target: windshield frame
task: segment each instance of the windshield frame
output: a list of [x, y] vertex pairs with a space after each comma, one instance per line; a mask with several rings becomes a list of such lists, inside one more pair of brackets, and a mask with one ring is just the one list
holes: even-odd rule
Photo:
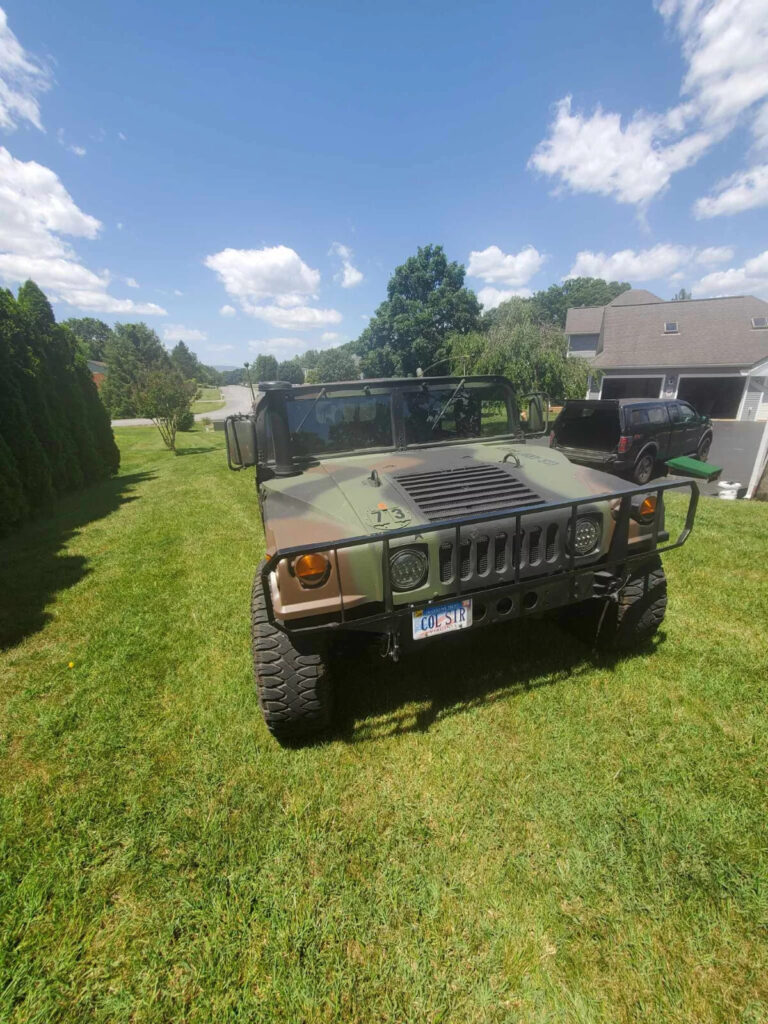
[[[292, 454], [297, 464], [306, 465], [353, 455], [374, 455], [397, 451], [471, 444], [497, 443], [523, 440], [525, 436], [521, 430], [517, 403], [513, 386], [507, 378], [496, 375], [475, 375], [469, 376], [417, 377], [352, 381], [298, 385], [293, 385], [284, 392], [286, 400], [312, 403], [324, 390], [328, 399], [335, 394], [346, 397], [358, 395], [391, 396], [390, 404], [393, 444], [379, 447], [368, 447], [312, 454], [303, 453], [294, 449]], [[486, 436], [453, 438], [421, 442], [407, 442], [404, 394], [430, 388], [453, 391], [463, 381], [465, 387], [496, 386], [503, 390], [508, 422], [512, 428], [509, 432]]]

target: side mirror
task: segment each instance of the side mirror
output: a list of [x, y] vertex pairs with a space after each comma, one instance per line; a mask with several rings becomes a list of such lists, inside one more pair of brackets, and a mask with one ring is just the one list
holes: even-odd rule
[[537, 392], [521, 397], [521, 403], [528, 403], [524, 405], [520, 425], [522, 431], [528, 435], [542, 435], [547, 432], [549, 421], [549, 398], [544, 392]]
[[256, 439], [255, 424], [253, 418], [249, 416], [229, 416], [225, 421], [225, 435], [229, 468], [233, 470], [240, 470], [257, 465], [258, 453]]

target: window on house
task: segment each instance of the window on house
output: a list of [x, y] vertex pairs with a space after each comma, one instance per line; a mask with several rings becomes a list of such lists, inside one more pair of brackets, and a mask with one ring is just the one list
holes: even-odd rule
[[753, 329], [768, 329], [768, 317], [757, 316], [759, 317], [752, 317], [751, 321]]
[[664, 323], [664, 333], [669, 334], [678, 333], [678, 322], [674, 321], [670, 321]]

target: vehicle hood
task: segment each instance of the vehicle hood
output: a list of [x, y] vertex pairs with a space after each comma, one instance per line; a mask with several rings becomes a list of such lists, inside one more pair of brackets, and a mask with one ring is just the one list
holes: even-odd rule
[[360, 454], [324, 459], [291, 477], [275, 477], [259, 485], [268, 553], [304, 544], [321, 544], [354, 536], [375, 535], [400, 527], [415, 526], [435, 521], [406, 487], [408, 475], [475, 469], [494, 463], [519, 486], [521, 495], [532, 491], [534, 498], [524, 502], [526, 506], [617, 493], [630, 489], [632, 485], [607, 474], [570, 463], [562, 453], [537, 444], [491, 441], [485, 443], [465, 444], [372, 454]]

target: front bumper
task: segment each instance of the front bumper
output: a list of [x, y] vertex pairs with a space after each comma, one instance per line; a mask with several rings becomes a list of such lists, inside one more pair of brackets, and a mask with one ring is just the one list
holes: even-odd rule
[[[272, 622], [289, 632], [302, 633], [344, 629], [396, 633], [413, 610], [455, 598], [472, 597], [476, 606], [483, 606], [484, 615], [474, 617], [478, 624], [541, 612], [601, 595], [626, 573], [626, 566], [684, 544], [693, 526], [699, 491], [694, 480], [674, 480], [570, 501], [543, 503], [528, 507], [497, 511], [337, 541], [279, 549], [268, 558], [262, 570], [262, 581]], [[341, 585], [335, 610], [314, 615], [308, 606], [306, 615], [286, 620], [275, 614], [277, 571], [301, 554], [322, 551], [330, 553], [339, 580], [339, 552], [364, 546], [377, 552], [381, 598], [361, 601], [359, 593], [347, 601]], [[394, 592], [389, 575], [390, 553], [403, 541], [423, 542], [432, 535], [453, 537], [451, 547], [452, 569], [450, 581], [433, 600]], [[469, 537], [476, 535], [478, 527], [496, 523], [502, 518], [510, 525], [512, 558], [503, 580], [482, 582], [475, 574], [463, 579], [460, 559]], [[549, 516], [567, 520], [569, 534], [565, 559], [556, 567], [543, 566], [540, 573], [525, 563], [524, 524], [541, 522]], [[579, 513], [609, 504], [615, 508], [615, 524], [610, 540], [597, 555], [579, 557], [574, 554], [574, 533]], [[690, 491], [685, 526], [672, 543], [663, 529], [663, 494], [672, 489]], [[633, 497], [656, 494], [656, 515], [640, 538], [631, 515]]]

